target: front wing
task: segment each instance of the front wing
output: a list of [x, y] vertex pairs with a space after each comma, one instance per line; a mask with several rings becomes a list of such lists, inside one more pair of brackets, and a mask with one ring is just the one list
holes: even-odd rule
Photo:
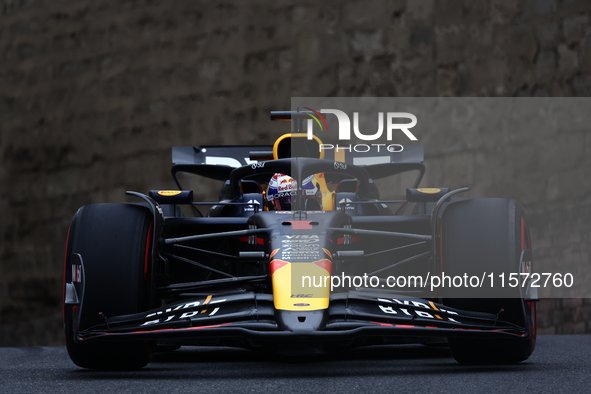
[[[457, 310], [428, 300], [388, 294], [359, 291], [353, 291], [346, 293], [332, 294], [328, 311], [289, 312], [301, 323], [301, 329], [285, 330], [276, 318], [277, 312], [273, 306], [273, 295], [250, 292], [239, 292], [199, 296], [190, 301], [185, 301], [141, 313], [121, 316], [103, 316], [105, 323], [75, 333], [75, 341], [86, 342], [101, 340], [148, 340], [218, 338], [242, 338], [264, 341], [330, 341], [347, 340], [365, 337], [523, 337], [528, 335], [525, 328], [503, 321], [502, 311], [497, 315], [489, 313]], [[324, 314], [321, 326], [312, 327], [305, 320], [313, 314]]]

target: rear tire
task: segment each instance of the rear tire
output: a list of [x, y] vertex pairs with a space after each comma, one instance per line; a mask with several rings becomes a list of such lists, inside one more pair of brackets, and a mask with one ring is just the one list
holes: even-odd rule
[[83, 262], [83, 276], [84, 294], [78, 293], [82, 305], [64, 305], [64, 326], [68, 354], [75, 364], [83, 368], [116, 370], [141, 368], [149, 362], [153, 354], [154, 343], [146, 341], [85, 342], [76, 342], [74, 338], [75, 326], [79, 320], [80, 331], [96, 325], [104, 324], [104, 319], [99, 312], [108, 317], [118, 315], [137, 313], [150, 309], [149, 300], [150, 288], [148, 279], [150, 263], [149, 249], [152, 227], [152, 216], [149, 210], [142, 205], [130, 204], [97, 204], [81, 207], [74, 217], [69, 231], [64, 274], [64, 285], [72, 282], [72, 272], [73, 254], [81, 254]]
[[[521, 250], [531, 249], [524, 209], [513, 200], [503, 199], [470, 199], [450, 204], [444, 212], [442, 219], [442, 269], [447, 277], [464, 274], [481, 276], [485, 272], [489, 274], [494, 271], [495, 281], [499, 272], [519, 272]], [[536, 338], [535, 325], [535, 303], [523, 301], [518, 288], [509, 296], [514, 298], [449, 298], [444, 301], [445, 305], [464, 310], [479, 311], [497, 314], [502, 308], [501, 319], [526, 328], [526, 335], [521, 338], [511, 338], [479, 339], [455, 337], [449, 339], [449, 344], [452, 355], [458, 362], [468, 364], [509, 364], [526, 360], [534, 350]]]

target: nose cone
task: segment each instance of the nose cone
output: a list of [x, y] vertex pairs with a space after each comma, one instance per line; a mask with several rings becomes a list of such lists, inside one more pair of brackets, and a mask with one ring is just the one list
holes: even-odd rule
[[299, 332], [305, 334], [313, 331], [317, 331], [323, 328], [325, 324], [328, 310], [308, 311], [291, 311], [277, 310], [277, 320], [283, 330], [292, 331], [295, 333]]

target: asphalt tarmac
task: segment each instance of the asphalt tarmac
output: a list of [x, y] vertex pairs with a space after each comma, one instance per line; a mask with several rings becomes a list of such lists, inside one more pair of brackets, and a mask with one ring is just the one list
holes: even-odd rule
[[173, 352], [157, 354], [148, 366], [139, 371], [109, 372], [90, 371], [76, 367], [70, 360], [64, 347], [0, 348], [0, 393], [97, 392], [151, 392], [166, 393], [171, 392], [282, 393], [406, 392], [421, 393], [444, 392], [467, 393], [481, 392], [490, 393], [591, 393], [591, 335], [539, 336], [536, 349], [530, 359], [520, 364], [505, 366], [462, 366], [454, 361], [446, 348], [430, 348], [418, 345], [377, 346], [357, 349], [343, 354], [293, 358], [258, 353], [240, 349], [185, 347]]

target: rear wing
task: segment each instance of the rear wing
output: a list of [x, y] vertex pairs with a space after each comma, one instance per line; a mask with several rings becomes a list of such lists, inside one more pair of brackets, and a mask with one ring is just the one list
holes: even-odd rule
[[[273, 155], [273, 145], [252, 145], [250, 146], [188, 146], [172, 148], [173, 176], [176, 180], [176, 173], [181, 171], [223, 181], [229, 179], [231, 172], [236, 168], [271, 159]], [[424, 149], [422, 145], [389, 145], [383, 144], [361, 145], [340, 145], [323, 144], [319, 147], [324, 150], [324, 160], [337, 161], [363, 167], [367, 170], [371, 178], [376, 179], [402, 172], [416, 169], [424, 173]]]
[[336, 145], [324, 144], [328, 149], [325, 150], [325, 159], [347, 163], [362, 167], [364, 167], [372, 179], [378, 179], [404, 172], [414, 170], [419, 170], [420, 174], [416, 184], [421, 180], [425, 171], [424, 162], [424, 147], [422, 145], [376, 144], [369, 145], [365, 144]]
[[194, 146], [172, 147], [173, 176], [176, 178], [176, 173], [180, 171], [188, 172], [206, 177], [223, 181], [227, 180], [234, 169], [239, 167], [257, 162], [257, 160], [251, 160], [251, 153], [272, 151], [273, 146], [267, 145], [251, 146]]

